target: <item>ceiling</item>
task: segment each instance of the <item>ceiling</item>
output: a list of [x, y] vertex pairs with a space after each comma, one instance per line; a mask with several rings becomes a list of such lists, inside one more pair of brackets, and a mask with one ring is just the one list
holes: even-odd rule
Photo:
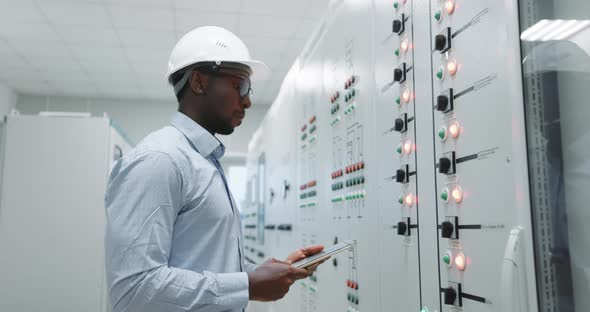
[[0, 0], [0, 80], [20, 93], [33, 94], [75, 96], [99, 98], [118, 98], [164, 100], [174, 100], [173, 93], [163, 78], [170, 52], [178, 39], [189, 30], [203, 25], [215, 25], [225, 27], [239, 36], [248, 46], [253, 57], [262, 60], [271, 68], [272, 74], [268, 80], [254, 83], [253, 104], [271, 104], [278, 92], [282, 81], [328, 4], [329, 0], [80, 0]]

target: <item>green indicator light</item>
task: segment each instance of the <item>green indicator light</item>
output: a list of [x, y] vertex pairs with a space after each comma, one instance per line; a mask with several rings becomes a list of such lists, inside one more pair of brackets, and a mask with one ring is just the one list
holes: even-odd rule
[[398, 154], [402, 154], [402, 146], [400, 146], [402, 145], [398, 146], [396, 150]]
[[399, 2], [398, 1], [394, 1], [393, 5], [395, 9], [398, 9], [399, 5]]
[[443, 261], [448, 265], [450, 265], [451, 261], [451, 259], [449, 255], [444, 255], [443, 257]]
[[400, 105], [401, 103], [401, 97], [396, 97], [395, 101], [396, 103], [396, 104]]
[[442, 17], [442, 12], [441, 10], [437, 10], [434, 15], [435, 20], [440, 22]]
[[443, 128], [439, 130], [438, 135], [440, 138], [440, 139], [444, 140], [446, 137], [446, 130]]
[[401, 194], [398, 200], [399, 204], [402, 204], [403, 206], [404, 200], [403, 194], [402, 196]]
[[437, 78], [440, 80], [442, 80], [444, 77], [444, 71], [442, 68], [438, 70], [436, 74]]
[[398, 56], [400, 55], [400, 51], [398, 47], [397, 49], [395, 49], [394, 53], [397, 57]]
[[442, 200], [446, 202], [448, 199], [448, 191], [444, 190], [441, 194], [440, 196]]

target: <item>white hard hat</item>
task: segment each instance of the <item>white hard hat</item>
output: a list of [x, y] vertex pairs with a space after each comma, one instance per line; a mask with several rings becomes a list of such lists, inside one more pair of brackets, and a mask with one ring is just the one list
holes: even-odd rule
[[252, 72], [251, 77], [252, 80], [260, 80], [266, 78], [270, 72], [267, 66], [263, 63], [256, 60], [252, 60], [248, 49], [244, 43], [233, 33], [223, 28], [214, 26], [203, 26], [195, 29], [184, 35], [178, 42], [172, 51], [168, 64], [168, 70], [166, 76], [167, 81], [171, 83], [171, 78], [173, 74], [189, 66], [205, 62], [209, 63], [213, 62], [220, 66], [223, 62], [242, 64], [248, 66]]

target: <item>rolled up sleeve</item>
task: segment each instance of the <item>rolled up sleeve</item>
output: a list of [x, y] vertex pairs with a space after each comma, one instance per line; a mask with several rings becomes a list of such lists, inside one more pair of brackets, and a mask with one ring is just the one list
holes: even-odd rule
[[105, 238], [107, 279], [110, 301], [114, 312], [123, 311], [131, 312], [138, 311], [146, 312], [157, 311], [221, 311], [246, 308], [249, 296], [247, 272], [227, 273], [198, 272], [169, 266], [168, 262], [170, 255], [174, 224], [183, 204], [182, 191], [182, 175], [179, 169], [168, 155], [157, 152], [150, 152], [121, 162], [114, 168], [105, 197], [105, 202], [107, 213], [107, 225]]

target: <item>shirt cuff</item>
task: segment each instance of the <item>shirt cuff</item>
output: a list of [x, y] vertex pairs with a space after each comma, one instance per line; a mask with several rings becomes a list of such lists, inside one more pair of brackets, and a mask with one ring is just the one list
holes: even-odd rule
[[244, 309], [247, 307], [249, 299], [249, 282], [247, 273], [243, 272], [239, 272], [237, 273], [223, 273], [217, 274], [217, 281], [220, 291], [220, 303], [225, 306], [231, 307], [237, 309]]

